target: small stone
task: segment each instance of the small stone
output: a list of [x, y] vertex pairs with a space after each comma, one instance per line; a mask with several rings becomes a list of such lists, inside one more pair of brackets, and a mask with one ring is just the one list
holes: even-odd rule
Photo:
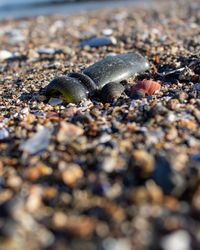
[[82, 169], [81, 169], [79, 165], [75, 164], [70, 164], [62, 173], [62, 179], [65, 184], [72, 188], [73, 187], [77, 184], [78, 181], [82, 178], [84, 174]]
[[184, 119], [184, 118], [178, 122], [178, 126], [181, 128], [188, 129], [190, 131], [196, 131], [197, 125], [196, 121], [194, 120]]
[[42, 177], [51, 175], [52, 173], [52, 169], [43, 163], [41, 162], [39, 162], [36, 166], [29, 168], [27, 168], [26, 172], [26, 176], [28, 180], [35, 181]]
[[47, 148], [49, 144], [51, 135], [53, 131], [52, 128], [44, 127], [41, 129], [36, 133], [29, 139], [20, 145], [20, 149], [23, 151], [28, 153], [29, 154], [36, 154], [41, 152], [47, 149]]
[[103, 102], [109, 103], [113, 102], [113, 101], [118, 99], [122, 94], [123, 93], [125, 88], [124, 87], [122, 84], [115, 82], [111, 82], [107, 84], [102, 88], [102, 89], [100, 93], [100, 98], [102, 101]]
[[103, 35], [108, 36], [112, 35], [113, 31], [112, 29], [106, 28], [107, 29], [103, 29], [102, 32]]
[[78, 137], [84, 133], [84, 130], [81, 128], [73, 124], [63, 121], [62, 121], [60, 125], [60, 129], [57, 135], [57, 140], [61, 143], [68, 143], [74, 140]]
[[174, 127], [172, 127], [166, 135], [166, 139], [170, 141], [175, 140], [177, 138], [178, 134], [178, 132], [176, 128]]
[[49, 102], [48, 102], [51, 106], [55, 106], [59, 105], [63, 103], [63, 100], [62, 100], [58, 98], [50, 98]]
[[172, 110], [176, 110], [178, 106], [179, 102], [178, 99], [170, 99], [167, 103], [167, 107]]
[[195, 161], [200, 162], [200, 152], [192, 156], [192, 160]]
[[3, 61], [12, 57], [12, 53], [6, 50], [1, 50], [0, 53], [0, 61]]
[[7, 139], [9, 137], [9, 133], [7, 129], [3, 128], [1, 129], [0, 130], [0, 141], [3, 140]]
[[6, 35], [8, 35], [9, 39], [8, 38], [8, 43], [13, 45], [20, 44], [20, 43], [25, 41], [25, 39], [26, 39], [24, 35], [20, 29], [13, 29], [9, 30], [7, 33], [6, 31]]
[[21, 112], [23, 114], [28, 114], [29, 112], [29, 107], [26, 107], [22, 109]]
[[194, 76], [194, 74], [193, 70], [189, 69], [191, 68], [185, 67], [183, 71], [180, 72], [179, 79], [181, 81], [191, 81]]
[[131, 244], [131, 243], [128, 239], [124, 238], [118, 239], [110, 238], [106, 238], [103, 242], [103, 246], [104, 248], [102, 249], [109, 250], [130, 250], [132, 249]]
[[174, 248], [175, 246], [176, 250], [190, 250], [191, 248], [191, 238], [189, 234], [184, 230], [179, 230], [166, 236], [161, 240], [161, 245], [163, 249], [164, 250], [170, 250]]
[[53, 223], [56, 228], [64, 228], [67, 223], [68, 219], [67, 215], [61, 212], [56, 212], [53, 217]]
[[56, 49], [50, 48], [41, 48], [37, 50], [38, 53], [42, 55], [42, 54], [45, 55], [53, 55], [58, 52]]
[[115, 38], [113, 37], [94, 37], [96, 38], [92, 38], [88, 40], [82, 42], [80, 45], [81, 48], [88, 47], [95, 47], [95, 48], [104, 46], [115, 45], [117, 42]]
[[175, 185], [173, 179], [173, 173], [170, 162], [165, 158], [165, 157], [157, 155], [159, 156], [156, 156], [156, 164], [155, 170], [153, 174], [153, 178], [156, 184], [160, 186], [163, 190], [164, 192], [168, 194], [172, 192], [175, 187]]
[[156, 185], [154, 181], [150, 180], [146, 183], [146, 186], [148, 193], [150, 199], [152, 203], [159, 204], [161, 204], [163, 201], [163, 193], [161, 189], [158, 185]]
[[198, 91], [200, 91], [200, 83], [196, 83], [198, 84], [195, 84], [195, 89]]
[[180, 91], [182, 92], [178, 93], [178, 96], [177, 96], [180, 102], [183, 102], [188, 99], [188, 94], [186, 92]]
[[134, 192], [132, 193], [134, 194], [131, 193], [130, 197], [129, 197], [131, 201], [132, 201], [136, 204], [139, 205], [143, 204], [147, 202], [149, 197], [148, 198], [148, 194], [147, 191], [145, 187], [142, 186], [140, 187], [135, 188]]
[[18, 176], [13, 175], [15, 176], [10, 176], [7, 181], [6, 183], [8, 187], [15, 189], [21, 188], [20, 187], [22, 183], [22, 179]]
[[153, 172], [154, 170], [155, 164], [154, 157], [150, 154], [147, 152], [143, 150], [135, 150], [133, 153], [131, 161], [131, 164], [135, 172], [137, 172], [138, 176], [138, 177], [145, 178], [149, 177]]
[[54, 215], [53, 220], [54, 226], [59, 229], [63, 229], [67, 231], [70, 234], [76, 237], [82, 238], [83, 239], [89, 239], [95, 230], [96, 223], [94, 219], [92, 218], [80, 216], [72, 216], [74, 215], [68, 216], [61, 212], [58, 212]]
[[35, 185], [36, 186], [32, 186], [32, 189], [31, 187], [30, 193], [26, 202], [26, 207], [29, 212], [33, 212], [38, 211], [39, 207], [40, 208], [42, 204], [42, 190], [39, 186]]

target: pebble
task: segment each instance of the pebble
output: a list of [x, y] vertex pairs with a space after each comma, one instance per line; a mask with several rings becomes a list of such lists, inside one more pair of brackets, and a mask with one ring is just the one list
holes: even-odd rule
[[93, 38], [92, 38], [88, 40], [81, 42], [80, 47], [83, 48], [88, 47], [92, 47], [96, 48], [104, 46], [116, 45], [117, 41], [114, 37], [95, 37]]
[[198, 91], [200, 91], [200, 83], [196, 83], [198, 84], [195, 84], [195, 89]]
[[187, 231], [181, 230], [179, 230], [164, 237], [163, 238], [161, 241], [161, 245], [163, 249], [164, 250], [170, 250], [174, 248], [174, 246], [176, 246], [176, 250], [190, 250], [191, 248], [192, 239], [191, 238]]
[[102, 32], [103, 35], [108, 36], [112, 35], [113, 34], [113, 30], [108, 28], [107, 29], [103, 29]]
[[1, 50], [0, 53], [0, 61], [3, 61], [12, 57], [14, 55], [12, 53], [6, 50]]
[[59, 132], [58, 130], [57, 138], [58, 142], [63, 143], [69, 143], [76, 139], [77, 138], [84, 133], [84, 130], [82, 128], [75, 125], [71, 123], [65, 122], [61, 122]]
[[78, 182], [81, 178], [83, 178], [84, 173], [83, 172], [79, 165], [73, 164], [72, 164], [68, 166], [67, 167], [63, 172], [62, 170], [62, 179], [65, 184], [72, 188], [75, 187]]
[[29, 154], [34, 155], [32, 154], [37, 154], [46, 150], [49, 145], [52, 132], [53, 132], [52, 128], [44, 127], [41, 128], [41, 129], [34, 134], [31, 138], [24, 142], [20, 144], [20, 150], [21, 150]]
[[149, 177], [153, 173], [155, 165], [154, 157], [150, 154], [147, 152], [143, 150], [135, 150], [133, 153], [130, 164], [131, 164], [131, 167], [133, 167], [133, 170], [137, 176], [137, 178], [145, 178]]
[[7, 35], [9, 39], [8, 40], [9, 43], [13, 45], [19, 44], [25, 41], [26, 38], [25, 37], [20, 29], [10, 29], [10, 30], [6, 32], [6, 36]]
[[107, 238], [107, 239], [103, 241], [103, 246], [105, 250], [122, 250], [120, 249], [127, 250], [131, 250], [131, 244], [129, 240], [121, 238], [122, 239]]
[[[59, 250], [74, 249], [102, 250], [131, 249], [176, 250], [199, 249], [199, 224], [200, 198], [199, 171], [200, 133], [199, 129], [200, 113], [200, 103], [198, 85], [200, 81], [198, 23], [200, 10], [193, 8], [190, 0], [179, 1], [160, 1], [158, 5], [144, 8], [140, 6], [128, 7], [75, 14], [68, 16], [58, 15], [34, 17], [16, 20], [11, 19], [0, 22], [1, 50], [6, 50], [12, 54], [9, 59], [1, 60], [0, 71], [1, 76], [0, 101], [0, 132], [3, 128], [8, 131], [10, 137], [0, 142], [0, 249]], [[96, 96], [76, 104], [50, 105], [45, 97], [46, 87], [50, 80], [59, 75], [66, 75], [72, 72], [82, 72], [105, 57], [139, 51], [144, 59], [141, 63], [136, 60], [131, 61], [137, 74], [127, 78], [113, 66], [113, 73], [124, 78], [121, 83], [127, 92], [111, 103], [104, 103]], [[134, 84], [150, 78], [162, 85], [158, 95], [131, 100], [127, 90]], [[116, 37], [117, 45], [86, 49], [80, 49], [80, 41], [93, 36], [98, 37]], [[27, 42], [9, 43], [9, 30], [18, 29]], [[106, 61], [97, 76], [113, 82], [113, 76], [107, 75], [110, 71], [101, 72]], [[150, 63], [150, 67], [147, 71], [146, 58]], [[93, 75], [98, 68], [94, 67]], [[116, 60], [110, 60], [114, 65]], [[126, 62], [131, 62], [129, 57]]]
[[163, 190], [167, 194], [172, 192], [174, 188], [175, 185], [173, 181], [173, 174], [171, 166], [167, 158], [161, 156], [157, 156], [156, 159], [156, 165], [155, 170], [153, 174], [153, 178], [156, 184], [160, 186]]
[[22, 184], [22, 179], [18, 176], [13, 175], [15, 176], [11, 176], [7, 179], [7, 183], [8, 187], [18, 190], [21, 186]]
[[47, 55], [54, 55], [56, 53], [60, 52], [60, 50], [58, 50], [51, 48], [39, 48], [37, 51], [41, 56], [42, 54]]
[[7, 139], [9, 137], [9, 133], [7, 129], [3, 128], [1, 128], [0, 131], [0, 141], [3, 140]]
[[64, 101], [58, 98], [50, 98], [48, 103], [52, 106], [56, 106], [62, 104], [63, 102]]

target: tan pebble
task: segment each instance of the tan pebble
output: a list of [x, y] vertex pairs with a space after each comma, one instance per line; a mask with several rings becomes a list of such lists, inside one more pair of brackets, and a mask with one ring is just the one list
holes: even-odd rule
[[174, 127], [172, 127], [168, 132], [166, 135], [166, 139], [169, 141], [171, 141], [177, 138], [178, 134], [178, 132], [176, 128]]
[[84, 132], [85, 131], [81, 128], [73, 124], [62, 121], [60, 125], [60, 129], [57, 135], [57, 140], [62, 143], [66, 142], [70, 142], [75, 139], [79, 136], [83, 134]]
[[33, 186], [30, 191], [30, 193], [27, 199], [26, 203], [26, 207], [29, 212], [34, 212], [39, 210], [42, 205], [42, 190], [41, 188], [37, 186]]
[[102, 237], [106, 237], [107, 236], [109, 232], [109, 228], [107, 224], [102, 222], [99, 222], [96, 227], [96, 232], [98, 236], [102, 238]]
[[120, 222], [124, 220], [126, 216], [125, 213], [124, 209], [118, 206], [114, 203], [110, 201], [106, 201], [105, 199], [104, 204], [102, 204], [102, 206], [110, 217], [114, 220], [118, 222]]
[[44, 198], [48, 200], [50, 200], [56, 197], [57, 193], [58, 193], [57, 189], [53, 187], [50, 187], [46, 189], [44, 193]]
[[179, 209], [180, 207], [179, 201], [175, 198], [171, 196], [166, 196], [164, 197], [164, 201], [163, 203], [166, 208], [170, 210], [175, 211]]
[[170, 99], [167, 103], [167, 107], [172, 110], [176, 110], [179, 103], [178, 99]]
[[[65, 229], [68, 233], [80, 238], [84, 239], [88, 239], [91, 237], [95, 230], [96, 224], [96, 220], [93, 218], [76, 216], [69, 216], [68, 214], [67, 221], [63, 215], [62, 214], [62, 219], [66, 222], [64, 227]], [[63, 223], [59, 221], [60, 223], [65, 224]], [[58, 219], [61, 219], [61, 215], [60, 218]], [[57, 222], [58, 224], [58, 221]]]
[[183, 119], [179, 121], [178, 124], [179, 127], [182, 128], [194, 131], [196, 131], [197, 125], [196, 121], [194, 120], [189, 120]]
[[147, 152], [143, 150], [135, 150], [133, 153], [132, 157], [133, 159], [133, 166], [141, 169], [141, 177], [145, 178], [150, 176], [154, 170], [155, 166], [155, 161], [153, 156]]
[[135, 189], [132, 195], [132, 198], [134, 203], [139, 205], [140, 204], [146, 203], [148, 200], [148, 195], [147, 191], [145, 187], [139, 187]]
[[93, 218], [85, 217], [76, 217], [72, 215], [72, 216], [67, 215], [62, 212], [56, 212], [56, 213], [53, 217], [53, 222], [57, 229], [58, 228], [59, 228], [63, 230], [67, 230], [68, 232], [69, 233], [77, 237], [84, 238], [88, 238], [94, 232], [95, 228], [95, 221]]
[[74, 187], [77, 183], [83, 176], [84, 175], [83, 171], [80, 167], [79, 165], [75, 164], [71, 164], [62, 172], [61, 176], [62, 174], [62, 179], [65, 184], [71, 187]]
[[32, 180], [30, 181], [34, 181], [42, 177], [47, 176], [52, 174], [52, 169], [44, 164], [40, 162], [41, 163], [39, 163], [34, 167], [28, 168], [26, 171], [26, 175], [27, 179]]
[[26, 178], [31, 181], [35, 181], [40, 178], [40, 174], [38, 169], [34, 167], [30, 167], [32, 168], [28, 168], [26, 171]]
[[15, 189], [17, 189], [21, 187], [22, 183], [22, 179], [18, 176], [11, 176], [7, 179], [7, 183], [6, 181], [8, 187]]
[[157, 204], [161, 204], [163, 200], [163, 193], [160, 187], [157, 185], [156, 184], [154, 181], [150, 180], [147, 182], [146, 183], [146, 187], [148, 192], [148, 196], [149, 196], [151, 202]]
[[9, 198], [10, 200], [13, 194], [13, 192], [11, 190], [7, 189], [5, 190], [0, 192], [0, 204], [1, 204], [9, 200]]
[[37, 167], [39, 171], [40, 175], [44, 176], [48, 176], [48, 175], [52, 174], [52, 168], [51, 168], [46, 165], [42, 163], [40, 163]]
[[52, 221], [53, 219], [53, 223], [56, 227], [57, 228], [64, 228], [66, 226], [68, 219], [67, 215], [62, 212], [56, 212], [54, 215]]

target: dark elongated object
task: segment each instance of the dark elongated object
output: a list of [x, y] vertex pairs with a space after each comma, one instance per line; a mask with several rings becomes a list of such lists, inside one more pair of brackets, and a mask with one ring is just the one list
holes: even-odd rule
[[49, 97], [58, 94], [62, 94], [64, 101], [68, 102], [79, 102], [83, 99], [91, 96], [95, 93], [103, 88], [107, 84], [110, 82], [117, 82], [117, 83], [134, 75], [137, 73], [142, 72], [148, 69], [149, 67], [148, 61], [141, 55], [138, 53], [129, 53], [113, 56], [109, 56], [102, 60], [90, 66], [81, 72], [79, 73], [71, 73], [65, 76], [58, 77], [51, 81], [47, 87], [46, 94]]

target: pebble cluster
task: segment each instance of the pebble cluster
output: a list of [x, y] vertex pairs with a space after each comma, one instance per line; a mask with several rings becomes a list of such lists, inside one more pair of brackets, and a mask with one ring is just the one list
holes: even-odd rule
[[[27, 19], [1, 21], [0, 26], [0, 153], [0, 250], [123, 250], [198, 250], [200, 245], [200, 52], [199, 34], [200, 16], [199, 2], [183, 1], [164, 1], [145, 7], [105, 10], [68, 16], [43, 16]], [[46, 99], [45, 89], [49, 82], [57, 76], [80, 71], [107, 56], [137, 51], [147, 57], [150, 63], [150, 70], [123, 81], [121, 87], [122, 94], [117, 99], [107, 98], [103, 101], [87, 99], [78, 104], [66, 104], [59, 98]], [[159, 89], [136, 96], [131, 95], [141, 82], [154, 82]], [[90, 38], [94, 39], [87, 45]]]

